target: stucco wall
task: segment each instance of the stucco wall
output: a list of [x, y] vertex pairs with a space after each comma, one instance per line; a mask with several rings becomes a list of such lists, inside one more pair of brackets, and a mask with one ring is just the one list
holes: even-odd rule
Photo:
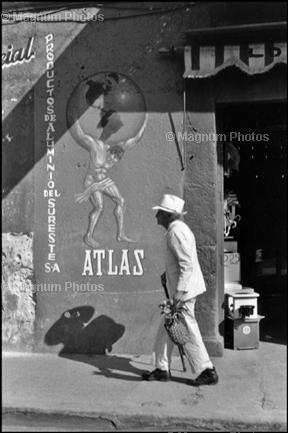
[[[37, 289], [29, 301], [30, 310], [28, 337], [14, 333], [11, 320], [13, 309], [6, 298], [7, 347], [25, 350], [50, 351], [69, 350], [91, 352], [107, 350], [130, 353], [151, 353], [159, 317], [158, 303], [164, 298], [159, 278], [163, 270], [164, 230], [157, 226], [151, 207], [159, 202], [163, 193], [168, 191], [185, 197], [188, 213], [186, 221], [195, 233], [202, 268], [208, 291], [199, 298], [197, 314], [202, 332], [210, 353], [222, 355], [222, 342], [218, 329], [223, 317], [222, 227], [219, 223], [221, 196], [221, 168], [217, 163], [217, 147], [215, 142], [186, 143], [187, 167], [182, 171], [175, 141], [167, 141], [166, 133], [171, 131], [170, 114], [176, 131], [183, 131], [183, 57], [163, 58], [157, 53], [160, 46], [183, 45], [185, 30], [232, 22], [239, 23], [239, 15], [231, 17], [231, 11], [225, 2], [208, 5], [204, 3], [172, 11], [131, 18], [121, 18], [122, 11], [104, 11], [104, 22], [83, 24], [77, 23], [20, 23], [3, 27], [3, 39], [4, 51], [11, 43], [16, 48], [24, 47], [32, 36], [35, 56], [29, 63], [18, 64], [3, 69], [3, 135], [2, 139], [4, 175], [3, 194], [3, 233], [34, 233], [33, 250], [34, 257], [33, 276]], [[75, 194], [81, 193], [89, 162], [89, 155], [72, 137], [67, 129], [66, 114], [67, 102], [72, 92], [81, 80], [100, 71], [117, 72], [126, 75], [138, 86], [145, 100], [148, 119], [142, 138], [108, 173], [125, 199], [126, 207], [124, 225], [128, 234], [136, 243], [117, 242], [113, 202], [105, 197], [104, 210], [95, 232], [100, 249], [104, 250], [103, 275], [82, 275], [87, 246], [83, 240], [92, 206], [91, 202], [75, 203]], [[267, 99], [280, 96], [284, 90], [276, 71], [272, 71], [262, 77], [260, 88], [254, 85], [257, 79], [241, 75], [240, 85], [235, 89], [230, 71], [225, 71], [212, 79], [187, 84], [187, 131], [216, 132], [215, 106], [220, 102], [230, 102], [244, 94], [247, 99], [256, 98], [265, 89]], [[59, 268], [47, 273], [48, 239], [48, 210], [46, 193], [48, 180], [45, 113], [47, 105], [47, 57], [45, 36], [53, 34], [53, 52], [55, 56], [55, 110], [57, 117], [55, 124], [55, 171], [53, 178], [59, 196], [56, 201], [56, 261]], [[113, 266], [119, 266], [126, 249], [131, 270], [135, 264], [134, 250], [144, 251], [143, 275], [109, 275], [107, 257], [113, 250]], [[153, 3], [152, 7], [172, 7], [170, 3]], [[91, 290], [91, 284], [101, 285], [101, 290]], [[26, 304], [26, 297], [18, 305]]]
[[211, 353], [217, 354], [222, 353], [222, 343], [218, 328], [224, 314], [219, 315], [218, 298], [223, 299], [223, 289], [219, 283], [218, 248], [217, 229], [217, 202], [219, 198], [217, 194], [217, 140], [205, 139], [206, 136], [216, 136], [216, 125], [213, 86], [211, 80], [192, 81], [187, 84], [187, 137], [204, 136], [200, 141], [186, 139], [187, 165], [185, 187], [185, 198], [188, 204], [187, 222], [193, 229], [197, 241], [199, 260], [202, 267], [207, 288], [207, 292], [199, 297], [196, 313], [201, 329], [205, 329], [206, 344]]
[[33, 350], [34, 346], [35, 305], [34, 288], [35, 288], [33, 254], [33, 237], [32, 233], [24, 234], [7, 233], [2, 235], [2, 280], [1, 284], [2, 292], [2, 318], [3, 322], [2, 331], [2, 340], [4, 349], [8, 348], [18, 350]]
[[[142, 17], [138, 19], [108, 21], [101, 24], [24, 24], [4, 30], [5, 43], [12, 41], [15, 47], [24, 45], [26, 40], [34, 36], [35, 59], [21, 65], [15, 65], [3, 70], [5, 83], [4, 126], [6, 139], [5, 156], [7, 161], [3, 221], [5, 230], [23, 231], [28, 227], [34, 231], [34, 266], [37, 289], [35, 296], [35, 350], [59, 352], [60, 347], [72, 346], [69, 337], [76, 321], [93, 335], [87, 338], [84, 351], [94, 351], [95, 343], [92, 330], [107, 334], [103, 345], [117, 352], [138, 353], [151, 352], [159, 318], [158, 304], [164, 297], [159, 278], [164, 266], [163, 256], [164, 230], [157, 226], [151, 207], [159, 202], [164, 191], [182, 195], [184, 179], [175, 142], [166, 141], [166, 132], [171, 130], [169, 112], [176, 130], [182, 130], [183, 107], [182, 82], [183, 61], [162, 60], [157, 53], [159, 47], [174, 42], [183, 23], [182, 12], [176, 12], [169, 15]], [[103, 261], [103, 276], [82, 275], [87, 246], [83, 240], [92, 208], [90, 201], [80, 205], [75, 202], [75, 194], [82, 191], [90, 155], [76, 143], [67, 129], [66, 118], [67, 101], [75, 87], [82, 79], [101, 71], [119, 72], [128, 76], [141, 90], [147, 107], [148, 119], [142, 139], [110, 170], [109, 175], [118, 187], [126, 202], [124, 224], [127, 234], [137, 242], [116, 242], [116, 228], [113, 202], [105, 196], [103, 213], [94, 234], [106, 255]], [[59, 197], [56, 202], [56, 260], [60, 272], [47, 272], [48, 240], [47, 199], [44, 195], [48, 180], [45, 135], [47, 126], [44, 121], [47, 95], [46, 90], [47, 79], [45, 73], [47, 57], [45, 39], [48, 34], [53, 34], [55, 60], [55, 108], [57, 116], [55, 127], [57, 143], [55, 147], [55, 174], [53, 178]], [[141, 260], [143, 275], [108, 275], [108, 250], [113, 250], [113, 267], [121, 264], [123, 250], [127, 250], [131, 274], [135, 261], [135, 250], [140, 250], [144, 256]], [[93, 285], [101, 285], [101, 290], [90, 290]], [[85, 334], [79, 333], [78, 340]], [[89, 314], [84, 315], [89, 306]]]

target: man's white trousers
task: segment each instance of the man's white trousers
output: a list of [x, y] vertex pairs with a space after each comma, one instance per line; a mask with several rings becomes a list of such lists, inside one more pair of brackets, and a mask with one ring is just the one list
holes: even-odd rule
[[[198, 324], [195, 317], [195, 307], [196, 297], [184, 303], [186, 310], [183, 315], [191, 340], [183, 346], [186, 357], [191, 367], [193, 378], [198, 376], [203, 371], [207, 368], [212, 368], [213, 365], [210, 359], [202, 338]], [[174, 344], [169, 337], [165, 328], [164, 327], [164, 316], [160, 324], [157, 334], [154, 348], [156, 360], [156, 368], [167, 371], [170, 369], [171, 360]]]

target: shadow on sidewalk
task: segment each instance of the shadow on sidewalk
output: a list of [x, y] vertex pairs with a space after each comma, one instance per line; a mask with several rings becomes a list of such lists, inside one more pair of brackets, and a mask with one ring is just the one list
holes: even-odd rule
[[125, 327], [117, 323], [112, 319], [105, 315], [101, 315], [91, 320], [94, 313], [94, 308], [90, 306], [81, 306], [65, 311], [61, 316], [48, 331], [44, 338], [45, 343], [50, 346], [55, 345], [64, 344], [58, 356], [65, 354], [105, 354], [112, 351], [112, 345], [122, 337], [125, 331]]
[[[97, 375], [102, 375], [110, 379], [110, 377], [133, 381], [141, 380], [141, 375], [143, 371], [134, 367], [130, 364], [131, 359], [117, 356], [107, 355], [107, 352], [112, 352], [112, 345], [122, 337], [125, 331], [125, 327], [117, 323], [112, 319], [104, 314], [92, 319], [95, 309], [91, 306], [81, 306], [66, 310], [47, 332], [44, 338], [45, 343], [50, 346], [55, 345], [62, 344], [63, 346], [59, 353], [60, 357], [67, 358], [77, 362], [83, 362], [99, 369], [92, 374]], [[121, 374], [113, 370], [119, 370], [131, 374]], [[131, 373], [137, 375], [132, 377]]]
[[[130, 381], [138, 381], [142, 380], [142, 372], [153, 369], [151, 365], [146, 364], [147, 368], [144, 370], [135, 367], [130, 363], [138, 361], [132, 358], [106, 354], [112, 351], [112, 345], [122, 337], [125, 331], [125, 327], [117, 323], [112, 319], [104, 314], [91, 320], [94, 313], [94, 308], [90, 306], [81, 306], [65, 311], [61, 316], [47, 332], [44, 339], [45, 343], [50, 346], [53, 345], [64, 344], [59, 353], [60, 357], [87, 364], [97, 368], [93, 373], [94, 376], [100, 375], [105, 377]], [[171, 380], [184, 383], [185, 379], [174, 377]]]
[[[92, 374], [96, 376], [105, 376], [106, 378], [110, 378], [123, 380], [130, 381], [142, 381], [142, 374], [146, 371], [152, 371], [154, 367], [149, 364], [145, 364], [148, 368], [143, 369], [143, 370], [133, 366], [130, 362], [139, 362], [134, 358], [124, 357], [116, 355], [92, 355], [88, 356], [79, 354], [62, 354], [58, 355], [60, 356], [77, 362], [82, 362], [96, 367], [99, 371], [94, 371]], [[183, 378], [174, 376], [173, 375], [171, 381], [179, 383], [186, 384], [187, 377]]]
[[141, 380], [141, 376], [144, 371], [135, 367], [130, 363], [134, 359], [113, 355], [90, 355], [90, 356], [78, 354], [65, 354], [63, 353], [58, 355], [60, 356], [77, 362], [85, 363], [97, 368], [99, 370], [91, 373], [96, 376], [106, 376], [104, 377], [132, 381], [137, 381]]

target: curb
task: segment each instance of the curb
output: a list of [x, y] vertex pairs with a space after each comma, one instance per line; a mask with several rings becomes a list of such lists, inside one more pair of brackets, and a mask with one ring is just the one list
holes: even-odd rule
[[115, 431], [127, 431], [127, 429], [156, 427], [163, 428], [169, 428], [169, 426], [180, 426], [188, 431], [194, 428], [199, 429], [203, 429], [203, 431], [240, 431], [253, 432], [257, 431], [262, 432], [287, 432], [287, 424], [283, 422], [270, 421], [266, 422], [255, 420], [251, 422], [245, 422], [239, 419], [205, 419], [191, 417], [163, 416], [151, 416], [140, 414], [126, 415], [122, 415], [104, 412], [91, 412], [59, 411], [47, 411], [30, 408], [4, 407], [2, 410], [2, 415], [22, 415], [36, 418], [44, 417], [55, 418], [62, 421], [72, 419], [76, 421], [97, 423], [103, 427], [103, 425]]

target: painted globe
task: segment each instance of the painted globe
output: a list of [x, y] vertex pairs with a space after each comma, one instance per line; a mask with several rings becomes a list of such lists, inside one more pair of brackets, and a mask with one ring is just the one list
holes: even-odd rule
[[128, 77], [122, 74], [114, 72], [100, 72], [87, 78], [79, 83], [74, 90], [67, 104], [67, 117], [68, 129], [74, 122], [78, 121], [84, 133], [92, 137], [97, 140], [100, 139], [107, 144], [112, 146], [120, 143], [124, 143], [129, 139], [136, 137], [144, 126], [146, 119], [146, 106], [143, 94], [137, 85]]

